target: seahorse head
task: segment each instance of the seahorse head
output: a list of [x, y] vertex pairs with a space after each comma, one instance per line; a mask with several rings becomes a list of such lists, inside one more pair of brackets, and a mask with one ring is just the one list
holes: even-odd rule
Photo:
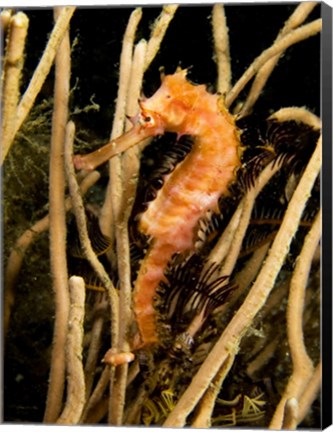
[[187, 124], [192, 115], [194, 115], [202, 102], [202, 96], [207, 94], [206, 90], [204, 85], [193, 85], [186, 79], [187, 69], [179, 69], [175, 74], [163, 76], [160, 88], [151, 97], [140, 102], [140, 109], [139, 120], [143, 127], [149, 128], [156, 131], [156, 135], [166, 132], [175, 132], [179, 134], [183, 134], [187, 133]]
[[217, 97], [208, 93], [204, 85], [193, 85], [186, 78], [187, 69], [183, 70], [177, 70], [174, 74], [164, 76], [160, 87], [154, 95], [139, 102], [140, 109], [138, 114], [131, 119], [133, 126], [130, 130], [116, 139], [112, 140], [104, 146], [94, 152], [83, 156], [77, 154], [74, 158], [74, 163], [77, 169], [81, 169], [92, 170], [112, 157], [143, 141], [147, 138], [162, 135], [166, 132], [174, 132], [180, 135], [194, 135], [202, 118], [206, 115], [207, 108], [217, 108]]

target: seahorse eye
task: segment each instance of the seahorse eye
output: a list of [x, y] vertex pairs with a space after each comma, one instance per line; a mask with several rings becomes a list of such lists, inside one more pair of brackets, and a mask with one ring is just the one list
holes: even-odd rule
[[155, 120], [153, 116], [149, 115], [147, 115], [144, 111], [140, 113], [139, 122], [142, 126], [149, 127], [154, 127], [155, 125]]

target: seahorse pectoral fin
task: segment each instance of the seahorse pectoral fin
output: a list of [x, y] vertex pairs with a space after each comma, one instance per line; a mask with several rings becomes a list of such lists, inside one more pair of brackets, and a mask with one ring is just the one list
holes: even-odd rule
[[144, 127], [140, 124], [136, 124], [133, 128], [116, 139], [112, 140], [102, 147], [97, 150], [86, 155], [75, 155], [73, 159], [74, 165], [76, 169], [83, 169], [87, 171], [93, 170], [116, 155], [121, 153], [138, 144], [147, 138], [154, 135], [150, 129]]

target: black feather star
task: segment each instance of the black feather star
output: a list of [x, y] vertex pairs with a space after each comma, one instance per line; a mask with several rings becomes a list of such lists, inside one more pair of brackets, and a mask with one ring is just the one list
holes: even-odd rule
[[254, 186], [256, 178], [269, 162], [274, 161], [282, 164], [284, 169], [288, 171], [288, 175], [293, 174], [300, 174], [307, 164], [315, 147], [319, 132], [308, 125], [294, 121], [288, 121], [280, 122], [274, 119], [263, 120], [253, 116], [249, 116], [238, 121], [237, 124], [241, 131], [241, 139], [243, 151], [242, 158], [242, 167], [237, 173], [237, 179], [233, 189], [232, 193], [243, 194], [249, 189]]
[[194, 315], [201, 314], [205, 320], [217, 307], [225, 303], [231, 293], [235, 289], [235, 285], [229, 282], [229, 276], [222, 276], [218, 275], [219, 265], [209, 261], [195, 254], [194, 254], [182, 262], [174, 265], [174, 261], [170, 263], [165, 274], [166, 282], [162, 282], [159, 288], [155, 306], [161, 316], [161, 320], [168, 322], [176, 333], [181, 332], [189, 323]]

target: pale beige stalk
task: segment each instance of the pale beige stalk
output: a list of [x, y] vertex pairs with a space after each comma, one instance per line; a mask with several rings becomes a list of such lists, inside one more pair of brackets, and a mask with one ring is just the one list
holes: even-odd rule
[[7, 32], [13, 12], [11, 9], [5, 9], [1, 11], [0, 16], [1, 31], [4, 33]]
[[292, 120], [297, 122], [306, 124], [312, 127], [317, 130], [321, 130], [321, 120], [317, 116], [306, 109], [301, 107], [286, 107], [281, 109], [277, 111], [269, 117], [269, 120], [275, 120], [281, 122], [288, 121]]
[[14, 136], [19, 129], [30, 111], [41, 88], [50, 70], [55, 58], [55, 56], [62, 40], [67, 31], [72, 16], [75, 10], [75, 7], [65, 6], [67, 7], [62, 7], [53, 29], [50, 35], [45, 49], [37, 67], [31, 79], [28, 87], [19, 103], [18, 107], [15, 131]]
[[277, 336], [266, 345], [253, 361], [247, 365], [246, 372], [247, 375], [253, 379], [255, 378], [255, 374], [273, 357], [276, 350], [279, 346], [281, 343], [280, 336]]
[[[122, 215], [123, 223], [126, 223], [131, 211], [136, 191], [139, 172], [140, 160], [140, 152], [141, 146], [133, 146], [124, 153], [122, 157], [122, 179], [123, 185], [122, 208]], [[129, 117], [133, 117], [138, 113], [139, 109], [138, 101], [140, 97], [143, 79], [146, 50], [147, 44], [145, 40], [141, 40], [135, 47], [134, 52], [128, 91], [126, 112]], [[126, 130], [130, 129], [132, 126], [128, 120], [127, 123]]]
[[239, 224], [234, 234], [232, 243], [220, 272], [221, 275], [230, 275], [232, 272], [240, 252], [241, 247], [250, 219], [255, 202], [255, 200], [264, 187], [279, 170], [281, 168], [281, 164], [271, 161], [263, 170], [256, 181], [255, 187], [250, 189], [245, 196], [243, 200], [242, 212]]
[[291, 282], [287, 310], [287, 328], [288, 340], [293, 367], [293, 371], [288, 381], [286, 388], [276, 409], [270, 424], [270, 429], [277, 429], [281, 427], [283, 420], [285, 405], [289, 399], [294, 398], [298, 400], [306, 388], [307, 384], [310, 380], [314, 369], [312, 361], [307, 353], [304, 343], [303, 328], [303, 316], [305, 292], [308, 279], [314, 254], [321, 236], [321, 211], [319, 211], [311, 229], [305, 239], [301, 253], [297, 259], [294, 273]]
[[230, 90], [231, 84], [231, 63], [229, 47], [228, 29], [226, 19], [224, 7], [222, 4], [216, 4], [213, 6], [212, 19], [214, 46], [218, 74], [217, 83], [217, 91], [224, 95]]
[[271, 244], [269, 243], [263, 245], [254, 251], [251, 257], [246, 263], [243, 269], [238, 272], [235, 276], [235, 283], [238, 288], [232, 297], [230, 303], [234, 304], [235, 302], [244, 291], [251, 283], [255, 278], [262, 265], [268, 250]]
[[288, 399], [286, 403], [284, 408], [284, 412], [283, 423], [281, 428], [284, 430], [295, 430], [297, 426], [298, 410], [298, 403], [296, 399], [294, 398], [290, 398], [292, 399]]
[[63, 425], [74, 425], [78, 423], [85, 403], [85, 380], [82, 359], [82, 353], [84, 329], [85, 301], [85, 294], [86, 290], [84, 281], [81, 277], [73, 276], [69, 279], [70, 306], [68, 322], [68, 331], [66, 347], [67, 393], [67, 399], [63, 410], [56, 423]]
[[81, 417], [80, 423], [86, 423], [87, 420], [92, 412], [104, 396], [105, 391], [108, 386], [110, 381], [111, 369], [108, 365], [103, 370], [99, 379], [88, 401], [87, 402]]
[[321, 360], [316, 367], [312, 376], [299, 400], [298, 421], [299, 425], [303, 420], [307, 414], [312, 404], [316, 398], [320, 389], [322, 380], [322, 363]]
[[[256, 76], [246, 100], [241, 110], [238, 115], [242, 117], [249, 114], [254, 104], [260, 96], [267, 81], [279, 60], [282, 55], [276, 55], [269, 60], [261, 67]], [[314, 7], [320, 3], [314, 2], [304, 2], [297, 6], [295, 10], [287, 21], [275, 41], [280, 40], [285, 35], [295, 28], [302, 24], [306, 19], [314, 8]]]
[[[104, 203], [102, 211], [104, 229], [106, 220], [111, 228], [112, 223], [105, 210], [109, 210], [109, 216], [111, 215], [110, 208], [112, 208], [112, 217], [114, 225], [114, 231], [111, 235], [115, 234], [119, 276], [120, 284], [120, 297], [118, 305], [118, 314], [124, 310], [124, 316], [122, 313], [122, 323], [118, 330], [121, 335], [116, 344], [112, 342], [114, 347], [119, 351], [128, 351], [127, 336], [129, 323], [131, 299], [130, 294], [131, 285], [130, 278], [129, 247], [127, 236], [127, 226], [121, 223], [122, 198], [123, 188], [122, 177], [121, 156], [119, 155], [110, 160], [110, 180], [107, 192], [110, 196]], [[134, 40], [137, 28], [142, 16], [142, 12], [141, 8], [136, 8], [131, 15], [124, 36], [122, 50], [120, 60], [120, 76], [115, 115], [111, 136], [111, 139], [118, 137], [124, 132], [127, 97], [131, 71]], [[125, 403], [125, 393], [127, 377], [127, 371], [128, 365], [125, 364], [115, 369], [115, 376], [111, 375], [110, 386], [110, 394], [108, 420], [109, 424], [116, 425], [122, 425], [123, 412]]]
[[147, 47], [145, 62], [145, 69], [146, 71], [157, 54], [167, 29], [179, 5], [173, 4], [163, 6], [163, 9], [160, 15], [154, 23], [152, 32]]
[[[137, 8], [132, 12], [124, 35], [121, 55], [120, 59], [119, 80], [116, 106], [115, 113], [110, 140], [114, 139], [121, 135], [124, 131], [128, 87], [130, 78], [133, 47], [136, 30], [142, 16], [142, 12], [141, 8]], [[105, 201], [101, 210], [100, 221], [101, 228], [103, 233], [113, 239], [115, 238], [114, 228], [119, 219], [119, 215], [121, 207], [122, 186], [121, 173], [120, 154], [110, 160], [109, 165], [110, 181], [107, 188]]]
[[[54, 332], [48, 392], [44, 417], [44, 422], [49, 423], [55, 422], [60, 413], [63, 398], [65, 375], [65, 348], [69, 307], [68, 280], [66, 253], [66, 227], [65, 194], [64, 149], [66, 122], [67, 124], [71, 64], [69, 32], [67, 26], [56, 56], [54, 100], [54, 108], [52, 120], [52, 132], [50, 157], [49, 196], [50, 208], [49, 212], [50, 222], [50, 257], [53, 288], [55, 295], [55, 317]], [[54, 14], [56, 20], [63, 11], [63, 8], [56, 8]]]
[[4, 78], [2, 92], [2, 108], [1, 153], [1, 165], [6, 157], [12, 144], [15, 133], [17, 107], [20, 94], [20, 82], [24, 61], [24, 52], [25, 44], [29, 23], [29, 19], [23, 12], [19, 12], [10, 19], [9, 27], [10, 26], [5, 58], [4, 65]]
[[73, 145], [75, 130], [74, 123], [70, 121], [67, 125], [66, 132], [65, 161], [65, 165], [69, 188], [73, 208], [73, 212], [75, 216], [81, 247], [85, 257], [89, 262], [99, 278], [108, 293], [111, 309], [111, 317], [112, 315], [111, 326], [112, 342], [117, 346], [119, 335], [118, 331], [119, 327], [118, 300], [118, 294], [109, 276], [93, 250], [88, 233], [85, 213], [83, 201], [75, 174], [75, 171], [73, 163]]
[[211, 385], [206, 391], [200, 402], [195, 418], [191, 426], [197, 428], [209, 428], [212, 426], [211, 422], [213, 411], [215, 406], [216, 400], [221, 389], [221, 386], [223, 382], [225, 377], [229, 372], [232, 366], [234, 361], [234, 357], [230, 355], [222, 365], [216, 376], [214, 378]]
[[252, 64], [248, 68], [226, 96], [225, 103], [226, 107], [229, 108], [246, 85], [257, 72], [268, 60], [277, 55], [281, 55], [285, 50], [294, 44], [297, 43], [314, 35], [321, 31], [322, 25], [322, 19], [317, 19], [317, 20], [291, 31], [283, 37], [277, 41], [269, 48], [262, 52], [262, 54], [256, 58]]
[[[132, 293], [129, 236], [128, 229], [128, 221], [135, 195], [138, 177], [139, 165], [139, 148], [134, 146], [122, 155], [122, 192], [121, 214], [116, 229], [118, 270], [120, 278], [120, 290], [119, 307], [122, 318], [120, 322], [119, 337], [119, 345], [118, 350], [121, 352], [127, 352], [130, 348], [128, 340], [129, 329], [132, 321], [132, 311], [131, 307], [132, 299]], [[138, 110], [138, 101], [140, 94], [142, 84], [146, 51], [146, 41], [140, 41], [136, 46], [134, 50], [131, 72], [128, 88], [126, 112], [130, 115], [134, 115]], [[125, 394], [125, 390], [127, 379], [128, 366], [127, 364], [118, 368], [122, 378], [118, 377], [118, 382], [122, 384], [122, 394]], [[114, 390], [117, 391], [117, 385]]]
[[103, 301], [101, 304], [99, 302], [95, 304], [94, 310], [94, 314], [95, 318], [92, 325], [91, 338], [86, 360], [85, 367], [86, 396], [86, 400], [88, 400], [90, 396], [95, 376], [96, 368], [97, 364], [101, 357], [100, 350], [102, 343], [103, 332], [103, 328], [105, 321], [105, 309], [109, 306], [104, 304], [107, 303]]
[[244, 201], [242, 200], [238, 206], [230, 221], [228, 225], [219, 239], [217, 243], [210, 253], [209, 258], [210, 260], [218, 263], [222, 263], [226, 256], [232, 244], [236, 230], [238, 228], [243, 210]]

